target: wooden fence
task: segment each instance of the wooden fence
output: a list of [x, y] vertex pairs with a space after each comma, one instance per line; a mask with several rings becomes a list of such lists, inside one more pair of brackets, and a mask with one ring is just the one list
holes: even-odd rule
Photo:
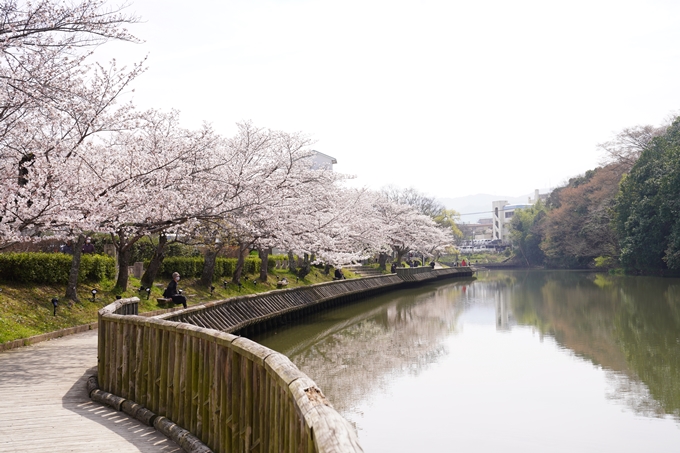
[[159, 318], [179, 322], [184, 322], [206, 328], [212, 328], [225, 332], [234, 333], [248, 331], [258, 328], [266, 330], [269, 322], [287, 321], [287, 318], [299, 318], [312, 311], [318, 311], [330, 304], [335, 304], [364, 298], [376, 293], [389, 290], [404, 283], [396, 274], [386, 275], [359, 279], [343, 280], [243, 296], [212, 302], [159, 316]]
[[243, 452], [350, 453], [362, 451], [354, 428], [332, 408], [314, 382], [297, 368], [287, 357], [245, 338], [236, 336], [231, 333], [279, 318], [321, 308], [328, 304], [357, 299], [400, 286], [443, 278], [472, 276], [473, 269], [443, 269], [415, 268], [403, 273], [326, 283], [239, 297], [198, 306], [155, 317], [137, 316], [138, 298], [121, 299], [99, 311], [98, 377], [100, 390], [118, 397], [118, 406], [125, 398], [132, 406], [140, 405], [160, 420], [168, 420], [185, 429], [215, 452]]
[[287, 357], [249, 340], [226, 333], [187, 324], [134, 315], [116, 314], [116, 312], [134, 313], [138, 298], [119, 300], [99, 311], [99, 386], [102, 390], [132, 401], [186, 429], [215, 452], [362, 452], [354, 428], [332, 408], [314, 382], [297, 368]]
[[465, 267], [461, 267], [438, 269], [432, 269], [428, 266], [420, 266], [422, 267], [402, 268], [396, 268], [396, 275], [402, 280], [407, 283], [419, 283], [443, 278], [456, 277], [471, 277], [475, 271], [475, 268]]

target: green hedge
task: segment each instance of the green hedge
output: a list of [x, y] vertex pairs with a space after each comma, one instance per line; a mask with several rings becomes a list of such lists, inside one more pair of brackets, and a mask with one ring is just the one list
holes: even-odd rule
[[[185, 278], [196, 278], [200, 277], [203, 270], [204, 260], [202, 257], [169, 257], [164, 259], [160, 273], [164, 276], [170, 278], [173, 272], [177, 272]], [[232, 277], [237, 263], [237, 258], [216, 258], [214, 279], [218, 279], [224, 277]], [[259, 274], [262, 261], [258, 258], [250, 258], [245, 258], [243, 274]], [[144, 264], [148, 267], [148, 261]]]
[[[165, 257], [159, 274], [165, 277], [170, 278], [173, 272], [177, 272], [184, 277], [189, 278], [197, 278], [201, 276], [204, 264], [204, 257]], [[216, 258], [214, 278], [216, 280], [225, 277], [232, 277], [237, 263], [237, 258]], [[261, 260], [253, 255], [245, 259], [243, 274], [259, 274], [261, 267]], [[268, 258], [268, 269], [273, 270], [277, 261], [288, 260], [287, 255], [270, 255]], [[149, 260], [145, 261], [145, 268], [148, 268]]]
[[[7, 253], [0, 255], [0, 279], [7, 281], [30, 283], [67, 284], [73, 256], [60, 253]], [[84, 254], [81, 258], [81, 263], [79, 271], [79, 281], [91, 281], [96, 282], [106, 279], [113, 279], [115, 275], [115, 263], [113, 258], [105, 255], [94, 255]]]

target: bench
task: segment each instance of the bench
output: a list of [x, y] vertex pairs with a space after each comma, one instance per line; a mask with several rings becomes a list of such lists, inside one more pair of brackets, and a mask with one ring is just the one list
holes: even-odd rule
[[157, 298], [157, 305], [160, 307], [173, 307], [174, 305], [172, 298]]

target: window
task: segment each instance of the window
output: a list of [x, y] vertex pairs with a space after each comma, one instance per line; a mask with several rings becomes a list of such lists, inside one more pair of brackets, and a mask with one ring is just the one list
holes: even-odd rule
[[505, 218], [510, 218], [514, 215], [514, 211], [509, 211], [511, 212], [505, 212]]

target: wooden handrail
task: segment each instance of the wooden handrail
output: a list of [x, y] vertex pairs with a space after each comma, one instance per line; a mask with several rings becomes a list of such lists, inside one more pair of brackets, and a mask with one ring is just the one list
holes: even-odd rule
[[134, 315], [116, 314], [117, 311], [129, 311], [140, 299], [132, 298], [117, 301], [99, 311], [99, 385], [102, 390], [135, 402], [185, 428], [216, 452], [284, 451], [315, 452], [362, 452], [354, 428], [329, 405], [319, 388], [285, 356], [245, 338], [183, 323]]
[[434, 269], [424, 267], [407, 269], [402, 273], [350, 280], [343, 280], [296, 288], [290, 288], [218, 301], [155, 317], [137, 316], [138, 298], [121, 299], [99, 310], [98, 377], [101, 390], [134, 402], [186, 429], [215, 452], [283, 451], [333, 453], [353, 453], [362, 451], [354, 427], [335, 411], [312, 380], [298, 369], [287, 357], [250, 340], [228, 333], [258, 322], [332, 301], [352, 300], [381, 290], [442, 278], [472, 276], [472, 269]]

